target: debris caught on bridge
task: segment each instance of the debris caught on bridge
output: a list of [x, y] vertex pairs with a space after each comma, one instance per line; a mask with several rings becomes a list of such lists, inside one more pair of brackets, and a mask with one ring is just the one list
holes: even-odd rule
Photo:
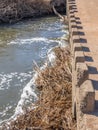
[[37, 67], [38, 76], [36, 80], [36, 84], [37, 88], [39, 91], [39, 100], [34, 104], [35, 109], [27, 110], [26, 111], [24, 114], [25, 115], [20, 115], [17, 119], [11, 122], [9, 126], [7, 125], [4, 126], [2, 130], [6, 130], [8, 128], [7, 127], [11, 130], [75, 130], [76, 126], [76, 124], [74, 120], [73, 121], [71, 112], [72, 108], [72, 85], [71, 66], [71, 53], [69, 47], [57, 47], [52, 51], [54, 51], [56, 56], [55, 63], [54, 65], [48, 66], [45, 68], [41, 70]]

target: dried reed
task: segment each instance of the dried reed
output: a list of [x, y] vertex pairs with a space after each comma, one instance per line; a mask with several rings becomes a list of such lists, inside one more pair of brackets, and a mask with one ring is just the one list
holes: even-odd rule
[[[16, 22], [24, 18], [33, 17], [33, 18], [36, 17], [46, 15], [53, 14], [53, 12], [52, 8], [50, 4], [50, 0], [0, 0], [0, 23], [2, 22], [11, 23]], [[64, 13], [65, 9], [65, 6], [67, 5], [63, 4], [65, 5], [60, 5], [59, 9], [60, 13], [62, 10]], [[64, 1], [63, 3], [65, 3], [65, 0]], [[57, 1], [60, 2], [60, 0]]]
[[[71, 66], [71, 53], [69, 47], [64, 48], [58, 47], [57, 47], [53, 50], [55, 53], [56, 57], [55, 64], [52, 66], [48, 66], [44, 69], [40, 70], [37, 66], [38, 74], [38, 76], [35, 83], [40, 93], [39, 95], [39, 99], [35, 104], [36, 108], [32, 110], [27, 110], [24, 115], [20, 115], [16, 120], [11, 122], [9, 126], [9, 130], [75, 130], [76, 126], [76, 124], [74, 120], [73, 121], [71, 112], [72, 104], [72, 85]], [[7, 129], [6, 125], [2, 130], [6, 130]]]

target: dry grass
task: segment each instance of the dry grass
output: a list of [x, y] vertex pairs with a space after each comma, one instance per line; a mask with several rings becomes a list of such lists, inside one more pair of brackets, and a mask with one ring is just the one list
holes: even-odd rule
[[[0, 22], [8, 22], [10, 23], [15, 22], [24, 18], [32, 17], [36, 17], [45, 15], [53, 13], [52, 8], [50, 4], [50, 0], [0, 0]], [[63, 9], [62, 10], [64, 11], [65, 8], [63, 4], [62, 8], [61, 7], [60, 5], [59, 10]], [[61, 0], [57, 0], [59, 1]]]
[[[12, 121], [9, 127], [10, 130], [75, 130], [76, 126], [76, 124], [74, 120], [73, 121], [71, 112], [72, 104], [72, 85], [71, 66], [71, 55], [69, 47], [65, 48], [56, 47], [54, 50], [55, 53], [57, 58], [56, 57], [55, 65], [53, 66], [47, 66], [45, 69], [41, 70], [37, 67], [38, 76], [36, 80], [36, 84], [37, 88], [39, 91], [39, 99], [35, 104], [36, 108], [32, 110], [27, 110], [24, 115], [19, 116], [15, 121]], [[1, 130], [6, 130], [7, 128], [5, 127]]]
[[49, 5], [49, 1], [48, 4], [46, 0], [46, 2], [43, 0], [3, 0], [5, 1], [1, 0], [0, 3], [0, 21], [3, 22], [11, 22], [9, 23], [15, 22], [24, 18], [29, 17], [34, 17], [39, 16], [43, 14], [44, 16], [45, 12], [47, 14], [51, 12], [52, 10], [50, 6]]

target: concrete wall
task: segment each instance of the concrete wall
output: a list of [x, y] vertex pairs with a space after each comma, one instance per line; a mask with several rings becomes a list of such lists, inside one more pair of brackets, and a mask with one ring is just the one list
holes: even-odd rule
[[73, 117], [77, 119], [77, 129], [80, 130], [80, 128], [82, 124], [83, 117], [83, 113], [93, 112], [95, 105], [95, 93], [91, 80], [89, 80], [89, 74], [88, 67], [85, 61], [85, 57], [83, 49], [83, 44], [85, 41], [81, 35], [80, 34], [81, 31], [80, 30], [82, 27], [78, 24], [80, 21], [79, 17], [77, 17], [76, 12], [77, 12], [76, 7], [75, 1], [73, 0], [67, 0], [67, 13], [69, 24], [70, 44], [72, 52], [72, 104], [72, 109]]

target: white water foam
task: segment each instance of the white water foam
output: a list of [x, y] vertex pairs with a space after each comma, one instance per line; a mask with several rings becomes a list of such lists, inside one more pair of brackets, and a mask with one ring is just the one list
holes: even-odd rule
[[30, 98], [31, 100], [33, 96], [34, 100], [38, 100], [36, 99], [38, 98], [36, 93], [34, 91], [34, 83], [37, 76], [37, 74], [35, 74], [33, 78], [28, 82], [26, 86], [25, 86], [21, 95], [21, 97], [19, 101], [15, 110], [15, 112], [13, 116], [11, 117], [15, 117], [20, 114], [24, 113], [23, 107], [26, 102], [29, 101], [30, 103]]
[[[37, 73], [35, 73], [33, 77], [27, 84], [23, 89], [20, 99], [18, 102], [17, 106], [16, 106], [14, 115], [9, 118], [10, 119], [5, 120], [1, 121], [3, 120], [0, 120], [0, 124], [2, 124], [4, 122], [10, 122], [11, 120], [15, 120], [15, 118], [19, 115], [24, 113], [24, 109], [23, 108], [26, 104], [26, 103], [30, 102], [28, 103], [32, 103], [32, 97], [34, 102], [35, 101], [38, 99], [37, 95], [34, 90], [34, 86], [35, 88], [34, 83], [37, 76]], [[12, 108], [12, 105], [11, 107], [8, 103], [5, 109], [6, 110], [3, 110], [0, 114], [2, 114], [2, 117], [6, 115], [7, 111], [10, 111], [8, 110]], [[24, 73], [21, 73], [20, 76], [24, 76]], [[25, 76], [27, 76], [26, 73]], [[21, 79], [21, 77], [18, 78]], [[34, 109], [33, 107], [32, 109]]]
[[[21, 97], [19, 101], [15, 110], [15, 112], [13, 116], [10, 118], [14, 118], [18, 116], [16, 115], [19, 115], [23, 113], [24, 113], [23, 107], [26, 101], [27, 101], [33, 97], [35, 100], [35, 102], [38, 98], [36, 92], [34, 91], [35, 89], [34, 90], [35, 85], [35, 81], [37, 77], [38, 74], [37, 73], [36, 71], [33, 77], [24, 88], [23, 91], [21, 95]], [[54, 63], [56, 58], [55, 53], [51, 50], [53, 50], [53, 48], [49, 50], [47, 55], [50, 63], [53, 64]], [[46, 68], [47, 64], [46, 62], [42, 67], [40, 67], [41, 70]]]
[[[56, 55], [55, 55], [55, 52], [53, 50], [55, 48], [54, 46], [53, 48], [49, 49], [48, 53], [47, 52], [48, 60], [50, 65], [54, 65], [55, 64]], [[67, 42], [66, 42], [68, 39], [65, 34], [62, 36], [58, 42], [59, 44], [57, 45], [61, 47], [66, 47], [67, 46]], [[57, 47], [57, 46], [56, 46]]]
[[44, 37], [33, 37], [35, 38], [23, 39], [17, 39], [12, 41], [6, 44], [9, 45], [13, 45], [17, 44], [17, 45], [30, 44], [37, 42], [43, 42], [48, 43], [57, 42], [58, 44], [59, 40], [53, 40], [55, 39], [51, 40], [53, 39], [48, 39]]
[[[24, 113], [23, 106], [27, 100], [31, 99], [32, 97], [36, 100], [35, 101], [38, 99], [37, 95], [34, 90], [35, 84], [35, 80], [37, 77], [37, 72], [36, 72], [33, 77], [24, 88], [22, 94], [21, 93], [21, 98], [17, 105], [16, 109], [15, 110], [15, 114], [11, 117], [13, 118], [17, 117], [16, 116], [21, 114]], [[52, 64], [54, 63], [56, 57], [54, 52], [53, 52], [51, 48], [48, 53], [49, 62]], [[42, 67], [40, 67], [41, 70], [46, 68], [47, 64], [46, 62]]]
[[48, 51], [48, 56], [47, 54], [48, 57], [49, 65], [52, 65], [52, 67], [55, 63], [56, 56], [54, 52], [53, 53], [53, 48]]
[[17, 72], [13, 72], [15, 73], [6, 74], [2, 73], [0, 75], [0, 90], [4, 90], [9, 88], [10, 86], [10, 82], [11, 82], [13, 77], [17, 77]]
[[[32, 79], [25, 87], [23, 90], [23, 93], [22, 93], [20, 101], [18, 103], [17, 108], [16, 105], [15, 101], [14, 103], [12, 99], [10, 102], [8, 98], [8, 102], [10, 103], [4, 105], [1, 107], [0, 108], [0, 117], [3, 118], [8, 117], [6, 116], [11, 116], [12, 112], [13, 112], [13, 108], [16, 107], [14, 116], [11, 117], [10, 119], [6, 120], [0, 120], [0, 124], [4, 122], [6, 122], [10, 120], [11, 119], [13, 119], [11, 118], [16, 116], [15, 115], [21, 112], [22, 110], [22, 106], [24, 105], [24, 101], [30, 99], [31, 101], [32, 96], [32, 94], [34, 98], [32, 99], [36, 98], [37, 97], [35, 93], [33, 92], [33, 88], [31, 88], [32, 83]], [[22, 90], [21, 85], [23, 85], [26, 80], [26, 83], [28, 78], [29, 80], [32, 76], [32, 73], [34, 73], [30, 71], [27, 73], [21, 73], [15, 72], [7, 74], [6, 75], [3, 71], [0, 75], [0, 88], [1, 94], [3, 90], [5, 93], [6, 88], [8, 90], [14, 89], [14, 87], [17, 89], [21, 88]], [[13, 82], [15, 79], [15, 83], [17, 80], [17, 84], [14, 84]], [[12, 88], [11, 85], [11, 84], [13, 84]], [[20, 92], [19, 93], [22, 91], [20, 90], [19, 90]]]
[[[22, 93], [21, 96], [20, 100], [19, 101], [15, 110], [15, 112], [13, 116], [10, 118], [14, 118], [18, 115], [22, 114], [24, 111], [23, 112], [23, 107], [26, 102], [27, 101], [31, 101], [29, 100], [33, 97], [36, 101], [38, 99], [37, 95], [34, 90], [34, 83], [35, 79], [37, 76], [37, 74], [35, 74], [35, 75], [28, 83], [24, 88]], [[60, 46], [63, 46], [62, 42], [64, 42], [64, 46], [65, 46], [65, 42], [66, 41], [62, 40], [64, 36], [61, 36], [63, 37], [59, 40], [55, 39], [57, 40], [46, 39], [48, 38], [42, 37], [36, 37], [28, 39], [16, 39], [16, 41], [14, 40], [8, 43], [8, 45], [17, 44], [17, 45], [28, 44], [32, 44], [34, 41], [34, 43], [38, 42], [42, 42], [49, 43], [55, 42], [59, 43]], [[51, 50], [53, 49], [50, 49], [48, 54], [49, 62], [53, 65], [55, 61], [56, 55], [55, 57], [55, 53]], [[22, 83], [23, 81], [21, 78], [22, 75], [23, 77], [24, 73], [23, 74], [21, 73], [19, 77], [18, 75], [18, 78]], [[6, 76], [5, 76], [2, 81], [1, 83], [3, 84], [6, 80]], [[9, 81], [10, 83], [11, 78], [9, 75]], [[40, 68], [42, 69], [46, 67], [44, 66], [42, 67]], [[44, 47], [43, 49], [45, 49]], [[17, 76], [17, 73], [16, 74]]]
[[40, 41], [44, 42], [48, 41], [48, 39], [41, 37], [36, 37], [36, 38], [22, 39], [17, 39], [12, 41], [8, 43], [8, 45], [15, 44], [21, 45], [29, 43], [27, 44], [31, 44], [33, 42], [40, 42]]
[[0, 90], [10, 89], [9, 88], [12, 81], [13, 83], [13, 79], [15, 79], [22, 83], [23, 82], [29, 77], [31, 77], [32, 73], [31, 75], [31, 72], [25, 73], [21, 73], [15, 72], [6, 74], [2, 72], [0, 75]]

